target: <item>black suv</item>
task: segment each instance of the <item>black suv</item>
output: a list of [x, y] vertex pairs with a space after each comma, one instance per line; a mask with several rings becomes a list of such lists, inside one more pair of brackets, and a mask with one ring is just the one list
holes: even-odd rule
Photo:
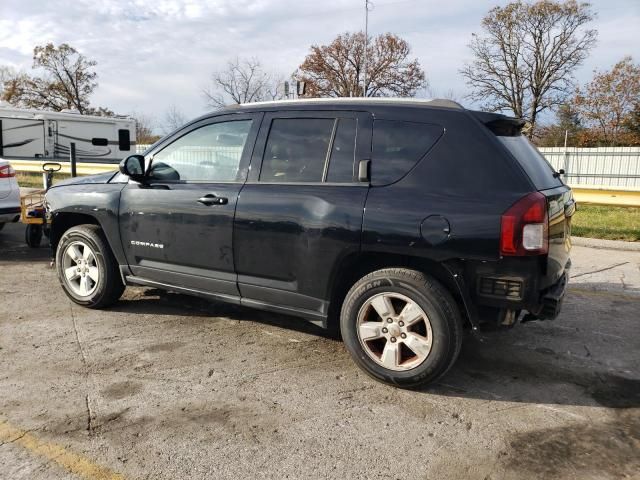
[[471, 111], [447, 100], [337, 99], [257, 103], [230, 107], [195, 120], [150, 147], [144, 155], [132, 155], [121, 162], [120, 172], [73, 179], [51, 188], [46, 197], [58, 275], [63, 289], [75, 303], [97, 309], [116, 302], [127, 285], [150, 286], [301, 317], [326, 328], [337, 328], [356, 363], [372, 376], [387, 383], [410, 387], [434, 381], [450, 368], [459, 353], [464, 329], [514, 325], [518, 321], [553, 318], [558, 314], [568, 278], [571, 217], [576, 209], [571, 191], [521, 132], [524, 122], [503, 115]]

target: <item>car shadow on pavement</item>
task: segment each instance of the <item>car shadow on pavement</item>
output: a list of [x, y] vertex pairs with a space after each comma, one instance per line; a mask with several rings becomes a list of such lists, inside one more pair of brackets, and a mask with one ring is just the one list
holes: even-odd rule
[[108, 310], [127, 313], [162, 314], [168, 314], [197, 317], [224, 317], [234, 320], [255, 322], [326, 338], [337, 340], [337, 335], [300, 318], [281, 314], [272, 313], [251, 308], [220, 302], [216, 302], [197, 297], [153, 288], [137, 290], [135, 294], [126, 296]]
[[575, 361], [561, 353], [545, 348], [523, 349], [519, 341], [517, 347], [502, 335], [496, 338], [486, 337], [482, 342], [470, 335], [465, 340], [459, 359], [452, 369], [437, 385], [423, 389], [424, 393], [498, 401], [525, 403], [597, 406], [612, 408], [640, 408], [640, 379], [615, 374], [602, 368], [593, 368]]

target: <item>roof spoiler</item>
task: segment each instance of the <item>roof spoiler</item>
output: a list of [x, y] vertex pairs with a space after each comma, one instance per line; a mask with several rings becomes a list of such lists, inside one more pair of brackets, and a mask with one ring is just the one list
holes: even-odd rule
[[498, 136], [515, 136], [520, 135], [523, 128], [526, 124], [525, 120], [500, 114], [476, 111], [470, 112], [493, 133]]

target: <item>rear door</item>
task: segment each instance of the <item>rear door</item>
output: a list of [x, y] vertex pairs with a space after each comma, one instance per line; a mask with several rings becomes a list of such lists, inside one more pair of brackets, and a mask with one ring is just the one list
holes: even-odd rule
[[357, 181], [356, 166], [360, 160], [368, 160], [370, 156], [372, 118], [370, 114], [344, 111], [338, 112], [287, 111], [265, 114], [253, 157], [249, 179], [243, 188], [238, 202], [234, 231], [234, 258], [243, 303], [279, 308], [283, 311], [293, 311], [312, 320], [322, 321], [326, 317], [330, 287], [336, 265], [352, 254], [359, 252], [363, 210], [369, 185]]

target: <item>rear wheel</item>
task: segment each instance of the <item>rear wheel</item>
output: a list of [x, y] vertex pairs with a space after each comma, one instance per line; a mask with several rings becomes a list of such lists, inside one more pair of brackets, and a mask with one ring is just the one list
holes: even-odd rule
[[41, 225], [33, 224], [27, 224], [25, 232], [25, 240], [28, 246], [32, 248], [39, 248], [42, 240], [43, 233], [43, 229]]
[[393, 268], [376, 271], [364, 277], [353, 286], [345, 298], [341, 314], [341, 331], [346, 347], [358, 365], [371, 376], [386, 383], [403, 387], [417, 387], [433, 382], [445, 374], [454, 363], [459, 353], [462, 340], [462, 323], [457, 305], [447, 290], [437, 281], [421, 272], [402, 268]]
[[94, 225], [80, 225], [67, 230], [61, 238], [56, 251], [56, 267], [60, 283], [67, 296], [76, 303], [91, 308], [103, 308], [117, 301], [122, 294], [125, 287], [120, 276], [118, 265], [108, 245], [100, 228]]

